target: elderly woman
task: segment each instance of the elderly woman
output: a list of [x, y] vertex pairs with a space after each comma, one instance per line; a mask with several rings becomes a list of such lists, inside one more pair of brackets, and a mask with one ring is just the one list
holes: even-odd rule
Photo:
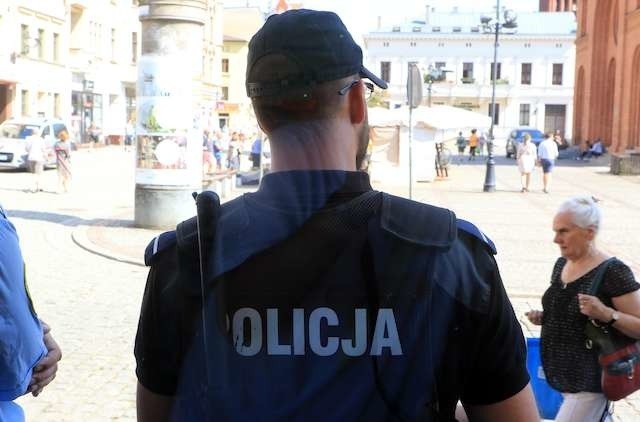
[[610, 257], [596, 247], [595, 238], [601, 223], [601, 213], [594, 199], [586, 196], [572, 198], [562, 203], [553, 221], [554, 241], [560, 248], [561, 257], [557, 259], [552, 272], [551, 283], [542, 299], [543, 311], [530, 311], [526, 315], [533, 324], [542, 325], [541, 336], [541, 358], [547, 380], [551, 386], [563, 393], [564, 400], [555, 421], [610, 421], [608, 402], [601, 390], [601, 371], [597, 359], [597, 350], [586, 349], [584, 329], [589, 317], [612, 327], [632, 339], [640, 339], [640, 287], [629, 267], [615, 258], [605, 272], [597, 296], [587, 295], [599, 266]]
[[523, 142], [519, 144], [516, 156], [519, 170], [521, 174], [521, 183], [522, 185], [521, 192], [528, 192], [530, 184], [530, 176], [535, 166], [537, 158], [537, 148], [531, 140], [531, 137], [529, 133], [525, 133], [523, 137]]

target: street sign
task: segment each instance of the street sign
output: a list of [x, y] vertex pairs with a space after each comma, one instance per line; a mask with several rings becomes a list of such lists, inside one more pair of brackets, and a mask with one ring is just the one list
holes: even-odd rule
[[423, 81], [421, 77], [419, 69], [415, 63], [411, 63], [409, 66], [408, 78], [407, 83], [407, 93], [408, 101], [410, 108], [416, 108], [420, 105], [422, 101]]

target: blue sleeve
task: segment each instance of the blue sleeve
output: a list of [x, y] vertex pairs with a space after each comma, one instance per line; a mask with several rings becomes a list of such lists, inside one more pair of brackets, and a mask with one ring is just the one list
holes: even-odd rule
[[12, 400], [26, 392], [34, 367], [47, 353], [43, 340], [42, 328], [32, 308], [25, 284], [24, 264], [20, 250], [17, 235], [14, 227], [0, 212], [0, 368], [0, 401], [7, 401]]

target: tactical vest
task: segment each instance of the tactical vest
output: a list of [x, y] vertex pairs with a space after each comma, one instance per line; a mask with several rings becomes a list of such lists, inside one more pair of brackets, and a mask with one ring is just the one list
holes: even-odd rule
[[[200, 272], [215, 274], [210, 259], [200, 268], [197, 225], [195, 218], [182, 223], [176, 231], [177, 236], [181, 286], [182, 368], [174, 414], [176, 420], [430, 420], [452, 420], [456, 402], [443, 404], [438, 388], [455, 390], [455, 386], [437, 382], [438, 370], [449, 357], [445, 355], [461, 304], [470, 310], [487, 307], [485, 285], [474, 279], [472, 259], [456, 241], [457, 229], [467, 227], [477, 236], [482, 236], [471, 224], [458, 222], [451, 211], [376, 192], [368, 192], [327, 214], [316, 213], [292, 237], [231, 271], [214, 278], [204, 277], [204, 308]], [[252, 284], [244, 290], [242, 275], [233, 273], [253, 266], [266, 269], [270, 253], [291, 258], [282, 264], [291, 274], [281, 279]], [[295, 255], [301, 245], [333, 253]], [[324, 233], [311, 246], [304, 233]], [[204, 244], [204, 257], [215, 256]], [[210, 222], [203, 222], [209, 226], [207, 234], [214, 238]], [[324, 259], [314, 260], [304, 258], [319, 255]]]

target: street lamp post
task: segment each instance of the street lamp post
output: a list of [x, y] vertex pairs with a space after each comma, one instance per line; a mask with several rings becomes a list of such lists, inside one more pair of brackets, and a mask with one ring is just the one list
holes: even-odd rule
[[494, 127], [496, 107], [496, 102], [495, 97], [497, 77], [497, 55], [499, 35], [501, 28], [513, 29], [517, 27], [515, 14], [507, 9], [504, 14], [504, 23], [500, 23], [500, 0], [496, 0], [496, 14], [495, 23], [491, 23], [492, 18], [484, 17], [480, 19], [485, 32], [494, 31], [494, 54], [492, 66], [492, 85], [491, 108], [491, 122], [489, 130], [488, 149], [488, 158], [486, 166], [485, 180], [483, 190], [486, 192], [494, 192], [496, 187], [495, 176], [495, 163], [493, 151], [494, 147]]

